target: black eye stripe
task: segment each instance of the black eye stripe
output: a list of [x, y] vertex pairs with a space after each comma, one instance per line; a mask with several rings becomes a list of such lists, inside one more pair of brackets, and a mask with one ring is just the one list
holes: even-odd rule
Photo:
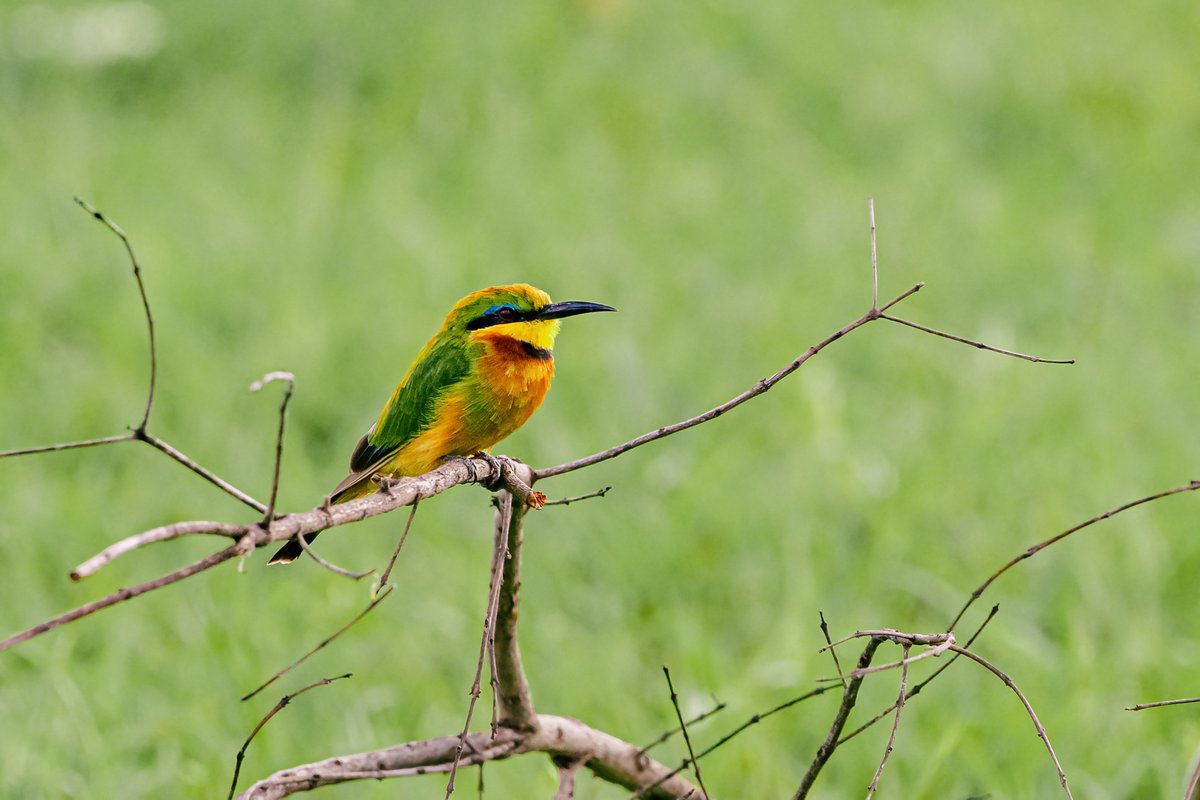
[[514, 322], [527, 321], [537, 318], [538, 310], [521, 311], [507, 307], [503, 307], [494, 311], [483, 314], [467, 323], [466, 329], [471, 331], [493, 326], [499, 324], [506, 324]]

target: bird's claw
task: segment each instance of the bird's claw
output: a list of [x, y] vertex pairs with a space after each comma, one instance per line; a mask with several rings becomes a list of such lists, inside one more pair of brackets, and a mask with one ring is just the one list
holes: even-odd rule
[[[491, 473], [487, 479], [481, 481], [476, 478], [474, 482], [478, 483], [490, 492], [496, 492], [503, 488], [505, 484], [503, 472], [503, 467], [501, 461], [488, 453], [482, 451], [473, 456], [484, 461], [489, 465]], [[472, 469], [474, 474], [474, 465], [472, 464]]]

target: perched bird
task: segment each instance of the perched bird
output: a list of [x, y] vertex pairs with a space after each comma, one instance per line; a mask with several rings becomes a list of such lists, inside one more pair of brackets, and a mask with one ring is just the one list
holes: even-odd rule
[[[546, 293], [525, 283], [478, 290], [459, 301], [449, 313], [437, 334], [425, 345], [367, 433], [360, 439], [350, 458], [350, 473], [330, 494], [327, 502], [335, 504], [364, 496], [377, 489], [376, 477], [392, 478], [421, 475], [439, 466], [449, 457], [481, 454], [524, 424], [544, 400], [554, 371], [553, 345], [563, 317], [615, 309], [603, 304], [573, 301], [553, 303]], [[288, 563], [302, 554], [302, 546], [294, 539], [283, 546], [268, 563]]]

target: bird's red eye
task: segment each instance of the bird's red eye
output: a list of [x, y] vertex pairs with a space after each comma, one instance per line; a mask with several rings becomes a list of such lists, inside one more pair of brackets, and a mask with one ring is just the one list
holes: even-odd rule
[[505, 306], [500, 309], [496, 312], [498, 317], [502, 320], [509, 321], [516, 319], [516, 312], [513, 308]]

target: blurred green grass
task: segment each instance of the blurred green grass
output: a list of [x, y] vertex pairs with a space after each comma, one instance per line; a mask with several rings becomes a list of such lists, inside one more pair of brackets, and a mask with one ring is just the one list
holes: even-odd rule
[[[862, 313], [869, 299], [866, 196], [877, 197], [883, 295], [928, 281], [902, 314], [995, 344], [1080, 362], [1069, 369], [1025, 364], [877, 323], [839, 343], [753, 405], [696, 430], [541, 487], [554, 496], [614, 485], [609, 498], [534, 515], [527, 529], [522, 648], [539, 709], [578, 717], [632, 741], [649, 741], [674, 720], [659, 666], [669, 664], [687, 711], [701, 711], [714, 693], [731, 707], [695, 734], [701, 744], [829, 674], [816, 621], [823, 609], [836, 634], [862, 627], [938, 630], [985, 575], [1029, 544], [1124, 501], [1194, 478], [1200, 262], [1200, 58], [1191, 40], [1200, 12], [1193, 3], [950, 6], [936, 3], [738, 4], [351, 4], [326, 0], [261, 7], [223, 1], [132, 6], [161, 27], [162, 46], [146, 58], [76, 64], [58, 31], [94, 4], [0, 5], [0, 310], [0, 449], [117, 432], [140, 416], [146, 368], [140, 309], [118, 243], [70, 202], [89, 198], [128, 230], [142, 259], [160, 334], [161, 380], [152, 429], [256, 495], [268, 492], [276, 401], [244, 390], [268, 369], [296, 372], [281, 505], [307, 509], [341, 478], [348, 450], [453, 301], [479, 286], [525, 279], [562, 298], [611, 302], [621, 315], [566, 323], [555, 388], [537, 418], [499, 449], [541, 466], [579, 456], [715, 405]], [[367, 590], [308, 565], [268, 572], [259, 556], [49, 634], [0, 656], [0, 796], [212, 797], [225, 790], [238, 744], [276, 697], [241, 705], [236, 698], [358, 612]], [[1038, 710], [1080, 797], [1175, 796], [1200, 738], [1200, 721], [1186, 708], [1127, 714], [1131, 702], [1197, 694], [1195, 498], [1184, 496], [1132, 512], [1058, 545], [1003, 578], [978, 605], [1002, 604], [978, 650], [1013, 675]], [[348, 670], [356, 676], [299, 699], [251, 745], [242, 783], [296, 762], [454, 731], [462, 721], [485, 597], [490, 515], [483, 492], [464, 488], [423, 505], [397, 574], [401, 590], [359, 628], [281, 683], [280, 690]], [[65, 579], [72, 566], [118, 536], [183, 518], [246, 519], [239, 506], [148, 451], [126, 446], [0, 461], [0, 606], [7, 633], [205, 554], [211, 542], [176, 542], [131, 555], [80, 586]], [[892, 797], [1054, 796], [1055, 775], [1019, 704], [998, 681], [964, 663], [909, 706], [881, 788]], [[756, 727], [705, 762], [706, 782], [717, 796], [776, 797], [791, 793], [834, 707], [824, 697]], [[838, 752], [818, 784], [819, 797], [855, 795], [866, 786], [888, 736], [884, 725]], [[328, 557], [357, 568], [381, 563], [403, 520], [385, 517], [328, 537]], [[548, 796], [555, 783], [547, 763], [526, 759], [487, 768], [489, 796]], [[442, 779], [324, 789], [332, 797], [437, 796]], [[896, 682], [884, 676], [864, 690], [864, 710], [890, 703]], [[624, 796], [591, 780], [580, 798]]]

